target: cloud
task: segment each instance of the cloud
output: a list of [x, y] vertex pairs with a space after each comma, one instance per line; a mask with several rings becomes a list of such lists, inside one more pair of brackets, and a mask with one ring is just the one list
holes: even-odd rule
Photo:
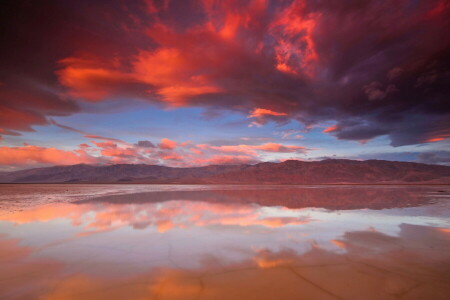
[[[86, 1], [46, 5], [31, 4], [26, 8], [15, 6], [10, 11], [20, 11], [22, 18], [9, 17], [4, 20], [7, 30], [5, 45], [14, 36], [14, 43], [2, 50], [3, 64], [1, 82], [0, 127], [11, 132], [31, 131], [33, 125], [49, 125], [49, 117], [70, 115], [80, 111], [80, 101], [96, 102], [114, 99], [141, 99], [167, 107], [201, 107], [210, 111], [225, 110], [252, 116], [252, 126], [261, 126], [270, 121], [282, 123], [295, 120], [309, 126], [335, 122], [336, 130], [328, 132], [339, 139], [360, 141], [386, 135], [394, 146], [419, 144], [448, 138], [450, 113], [448, 87], [449, 75], [448, 4], [441, 0], [403, 1], [394, 6], [390, 1], [317, 1], [299, 0], [272, 2], [268, 1], [218, 2], [186, 0], [181, 6], [169, 1], [162, 5], [153, 1], [126, 3], [112, 1], [108, 5]], [[40, 11], [51, 12], [43, 23]]]
[[61, 124], [52, 119], [49, 119], [49, 123], [63, 129], [81, 134], [83, 137], [93, 139], [98, 139], [107, 141], [111, 142], [120, 143], [126, 143], [119, 139], [106, 137], [92, 134], [86, 132], [72, 127]]
[[135, 145], [139, 147], [148, 148], [155, 148], [155, 145], [151, 142], [147, 140], [142, 140], [144, 141], [138, 141]]
[[278, 112], [267, 109], [259, 108], [255, 108], [255, 109], [251, 111], [247, 117], [255, 120], [249, 125], [250, 127], [254, 126], [258, 126], [258, 127], [262, 126], [268, 122], [269, 120], [273, 120], [279, 123], [286, 122], [287, 118], [285, 117], [289, 114], [282, 112]]
[[133, 93], [137, 96], [141, 93], [145, 96], [145, 85], [135, 75], [124, 73], [118, 70], [108, 69], [109, 65], [115, 63], [99, 59], [92, 61], [84, 58], [70, 57], [59, 61], [62, 68], [57, 72], [59, 80], [62, 85], [70, 88], [69, 95], [73, 97], [95, 102], [107, 98], [118, 98]]
[[450, 151], [431, 151], [427, 152], [423, 152], [418, 154], [417, 157], [417, 161], [422, 163], [433, 164], [437, 164], [450, 165]]
[[394, 80], [401, 76], [401, 74], [405, 71], [401, 68], [399, 67], [394, 67], [394, 68], [390, 70], [387, 74], [388, 79], [390, 80]]
[[54, 125], [62, 129], [63, 129], [74, 132], [79, 133], [84, 135], [88, 134], [85, 132], [72, 127], [61, 124], [57, 122], [53, 119], [48, 119], [49, 123], [52, 125]]
[[96, 163], [97, 159], [87, 154], [84, 150], [80, 149], [73, 151], [67, 151], [54, 148], [48, 148], [30, 145], [27, 145], [22, 147], [0, 147], [0, 164], [5, 165], [25, 165], [29, 166], [37, 164], [69, 165], [83, 163]]
[[258, 151], [266, 152], [281, 153], [306, 153], [309, 149], [305, 148], [307, 147], [292, 145], [285, 145], [277, 143], [267, 143], [259, 145], [246, 145], [248, 144], [233, 145], [213, 146], [206, 144], [202, 144], [195, 146], [202, 150], [209, 150], [216, 151], [224, 153], [243, 153], [249, 155], [256, 155]]
[[281, 136], [281, 139], [301, 139], [305, 137], [300, 133], [304, 133], [305, 131], [306, 130], [301, 130], [287, 129], [289, 130], [285, 130], [275, 133]]
[[158, 146], [160, 147], [158, 148], [170, 150], [174, 149], [177, 145], [177, 143], [167, 138], [163, 138]]
[[273, 143], [267, 143], [256, 145], [250, 145], [246, 144], [217, 146], [209, 144], [194, 144], [190, 142], [178, 142], [163, 138], [157, 148], [149, 141], [141, 141], [135, 144], [127, 143], [122, 141], [118, 142], [108, 139], [101, 141], [91, 140], [91, 145], [84, 143], [79, 145], [78, 149], [66, 150], [29, 145], [22, 147], [0, 147], [1, 160], [0, 164], [5, 165], [27, 167], [39, 165], [68, 165], [81, 163], [94, 164], [153, 164], [177, 167], [184, 167], [201, 166], [213, 164], [253, 164], [261, 161], [263, 155], [278, 154], [276, 155], [295, 154], [302, 155], [312, 150], [302, 146]]
[[250, 118], [256, 118], [266, 116], [286, 116], [287, 114], [285, 113], [272, 111], [268, 109], [256, 108], [247, 116]]
[[333, 126], [330, 126], [324, 129], [322, 132], [327, 133], [333, 132], [337, 130], [338, 129], [336, 125], [331, 125]]
[[213, 155], [208, 157], [202, 158], [196, 158], [194, 161], [195, 164], [202, 165], [227, 165], [250, 164], [254, 164], [259, 162], [259, 161], [256, 157], [249, 155]]
[[308, 149], [302, 146], [288, 145], [284, 145], [276, 143], [268, 143], [258, 146], [253, 146], [253, 149], [255, 149], [267, 152], [286, 153], [305, 153]]

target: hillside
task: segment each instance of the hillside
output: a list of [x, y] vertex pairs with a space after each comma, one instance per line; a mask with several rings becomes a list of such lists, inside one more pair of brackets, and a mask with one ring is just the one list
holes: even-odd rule
[[191, 183], [242, 184], [332, 184], [357, 183], [361, 184], [388, 183], [450, 183], [450, 166], [430, 165], [416, 163], [373, 160], [362, 161], [350, 160], [328, 160], [309, 162], [289, 160], [281, 163], [261, 163], [254, 165], [214, 165], [203, 167], [177, 168], [153, 165], [141, 165], [124, 164], [104, 166], [85, 165], [59, 166], [0, 173], [0, 182], [5, 183]]

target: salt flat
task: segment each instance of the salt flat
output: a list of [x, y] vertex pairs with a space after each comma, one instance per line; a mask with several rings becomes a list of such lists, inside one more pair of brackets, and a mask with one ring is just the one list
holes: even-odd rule
[[450, 287], [450, 188], [446, 186], [243, 186], [218, 185], [1, 185], [0, 206], [0, 299], [7, 299], [448, 299]]

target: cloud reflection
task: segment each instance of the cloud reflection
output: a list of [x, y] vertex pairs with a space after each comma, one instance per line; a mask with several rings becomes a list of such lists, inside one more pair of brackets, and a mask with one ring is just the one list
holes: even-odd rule
[[[276, 211], [277, 216], [273, 216], [258, 206], [249, 204], [237, 204], [231, 205], [225, 204], [174, 200], [160, 203], [129, 204], [96, 203], [49, 205], [43, 205], [27, 211], [17, 212], [1, 216], [0, 220], [13, 222], [17, 224], [24, 224], [36, 222], [46, 222], [62, 218], [70, 220], [72, 225], [83, 229], [81, 236], [108, 231], [124, 227], [131, 227], [135, 229], [143, 229], [149, 227], [154, 227], [161, 233], [177, 228], [202, 227], [221, 225], [222, 226], [238, 226], [242, 227], [255, 226], [261, 226], [271, 228], [281, 227], [289, 225], [301, 225], [312, 221], [310, 217], [301, 214], [301, 210], [283, 211]], [[298, 216], [292, 216], [293, 212]]]
[[0, 239], [0, 245], [11, 245], [2, 249], [2, 254], [15, 252], [20, 254], [9, 257], [16, 279], [4, 284], [6, 279], [10, 278], [5, 269], [0, 270], [2, 288], [0, 296], [5, 296], [28, 299], [103, 299], [224, 299], [300, 299], [340, 299], [446, 299], [448, 289], [447, 280], [450, 241], [446, 233], [431, 227], [401, 224], [399, 236], [391, 236], [370, 230], [346, 232], [341, 239], [347, 250], [339, 253], [321, 247], [316, 244], [303, 253], [291, 248], [282, 247], [277, 251], [266, 248], [250, 250], [246, 259], [230, 262], [210, 253], [204, 253], [203, 264], [197, 268], [183, 269], [167, 265], [157, 268], [149, 268], [142, 271], [111, 273], [107, 267], [102, 265], [100, 256], [90, 268], [106, 268], [94, 277], [88, 270], [80, 270], [73, 264], [47, 260], [29, 256], [35, 249], [18, 245], [17, 240]]

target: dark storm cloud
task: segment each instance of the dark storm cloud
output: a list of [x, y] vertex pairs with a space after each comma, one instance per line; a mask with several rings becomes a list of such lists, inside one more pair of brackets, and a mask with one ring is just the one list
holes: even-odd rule
[[80, 108], [75, 99], [65, 92], [57, 77], [58, 61], [68, 57], [77, 51], [83, 51], [92, 56], [96, 56], [106, 53], [110, 55], [121, 53], [129, 53], [129, 45], [138, 43], [133, 41], [137, 36], [131, 37], [124, 34], [127, 17], [133, 7], [127, 7], [128, 11], [124, 11], [121, 1], [83, 1], [65, 2], [48, 0], [36, 1], [25, 0], [11, 1], [6, 0], [0, 4], [0, 75], [0, 128], [4, 134], [13, 134], [19, 131], [33, 131], [32, 126], [51, 124], [48, 116], [65, 116], [79, 112]]
[[339, 0], [319, 1], [275, 1], [251, 0], [245, 1], [156, 1], [130, 2], [77, 1], [72, 3], [56, 1], [10, 1], [4, 13], [7, 46], [2, 52], [1, 88], [20, 89], [10, 83], [11, 77], [35, 84], [22, 83], [21, 89], [33, 95], [48, 93], [47, 103], [30, 97], [26, 105], [17, 105], [19, 97], [2, 97], [0, 108], [5, 111], [16, 110], [27, 116], [23, 122], [3, 121], [0, 125], [5, 130], [30, 130], [32, 125], [48, 123], [47, 116], [77, 113], [79, 101], [97, 102], [119, 97], [142, 98], [171, 107], [199, 106], [211, 111], [233, 111], [252, 116], [249, 121], [258, 126], [270, 121], [282, 123], [292, 118], [308, 125], [335, 121], [334, 129], [326, 131], [340, 139], [364, 141], [387, 134], [393, 146], [434, 142], [450, 137], [449, 77], [450, 72], [449, 1], [406, 1], [343, 1]]

